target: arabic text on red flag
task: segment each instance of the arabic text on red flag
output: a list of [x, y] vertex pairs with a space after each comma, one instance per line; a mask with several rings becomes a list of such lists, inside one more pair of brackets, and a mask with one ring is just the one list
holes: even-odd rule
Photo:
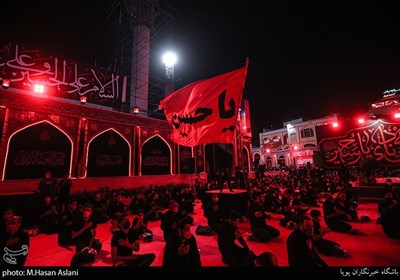
[[167, 120], [172, 127], [170, 138], [178, 144], [192, 147], [200, 144], [219, 143], [232, 143], [239, 109], [241, 103], [247, 69], [247, 62], [246, 66], [239, 69], [204, 80], [195, 82], [173, 93], [164, 99], [160, 101], [160, 105], [164, 110]]

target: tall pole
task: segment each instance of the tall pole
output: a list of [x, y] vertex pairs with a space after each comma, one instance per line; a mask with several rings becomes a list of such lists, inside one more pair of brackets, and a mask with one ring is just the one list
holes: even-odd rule
[[149, 73], [150, 49], [150, 41], [151, 29], [153, 26], [155, 11], [157, 0], [128, 0], [124, 2], [130, 16], [131, 14], [130, 22], [130, 26], [133, 33], [133, 42], [131, 79], [130, 102], [130, 107], [132, 108], [136, 107], [139, 111], [133, 112], [146, 116], [148, 111], [148, 95]]

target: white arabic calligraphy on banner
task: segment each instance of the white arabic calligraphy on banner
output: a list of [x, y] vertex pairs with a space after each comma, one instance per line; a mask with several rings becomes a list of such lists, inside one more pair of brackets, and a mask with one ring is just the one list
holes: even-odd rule
[[[50, 94], [54, 96], [79, 100], [80, 96], [87, 96], [89, 102], [95, 103], [108, 106], [115, 106], [115, 100], [120, 100], [122, 86], [121, 77], [113, 73], [104, 70], [87, 67], [78, 67], [77, 63], [67, 61], [51, 55], [44, 55], [42, 51], [34, 50], [29, 50], [21, 48], [17, 45], [14, 46], [8, 45], [0, 50], [0, 77], [10, 80], [12, 86], [18, 88], [27, 89], [38, 82], [54, 89]], [[109, 101], [114, 99], [114, 103]]]

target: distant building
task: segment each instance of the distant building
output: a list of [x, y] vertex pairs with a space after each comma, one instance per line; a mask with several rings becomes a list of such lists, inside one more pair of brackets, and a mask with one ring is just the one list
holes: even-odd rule
[[370, 105], [368, 113], [368, 117], [372, 119], [384, 118], [389, 119], [396, 119], [400, 120], [400, 89], [393, 89], [387, 90], [383, 93], [383, 98], [373, 102]]
[[254, 157], [256, 160], [259, 156], [259, 164], [265, 164], [267, 169], [274, 168], [282, 168], [290, 166], [294, 166], [298, 167], [308, 164], [314, 164], [316, 160], [316, 156], [318, 151], [318, 141], [321, 140], [317, 138], [316, 127], [323, 126], [332, 125], [338, 121], [336, 115], [305, 121], [301, 118], [284, 123], [284, 128], [273, 130], [265, 130], [259, 134], [260, 140], [260, 150], [253, 149], [255, 152]]
[[367, 113], [360, 115], [353, 119], [339, 117], [334, 115], [312, 120], [305, 121], [301, 118], [284, 123], [283, 128], [274, 130], [265, 130], [259, 134], [260, 140], [260, 149], [253, 148], [254, 165], [264, 164], [267, 169], [293, 166], [297, 167], [309, 164], [313, 164], [326, 168], [337, 168], [344, 164], [361, 167], [370, 166], [386, 166], [391, 167], [400, 166], [400, 89], [393, 89], [383, 92], [383, 98], [370, 103]]

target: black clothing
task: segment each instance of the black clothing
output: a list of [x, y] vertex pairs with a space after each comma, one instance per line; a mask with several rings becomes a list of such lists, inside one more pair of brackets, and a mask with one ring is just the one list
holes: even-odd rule
[[130, 248], [123, 246], [119, 245], [118, 242], [121, 239], [127, 239], [131, 245], [132, 244], [137, 240], [138, 240], [138, 237], [137, 232], [130, 228], [126, 234], [121, 230], [116, 230], [113, 234], [111, 241], [111, 247], [117, 247], [117, 255], [120, 256], [129, 256], [133, 254], [133, 250]]
[[124, 213], [125, 213], [125, 207], [124, 203], [120, 202], [116, 201], [111, 202], [111, 203], [108, 208], [107, 212], [110, 219], [114, 219], [114, 220], [118, 219], [118, 217]]
[[[201, 263], [200, 256], [197, 245], [196, 238], [192, 234], [190, 239], [183, 239], [178, 235], [173, 236], [166, 244], [164, 249], [163, 264], [164, 267], [201, 267]], [[178, 250], [182, 243], [190, 246], [189, 253], [186, 255], [179, 255]]]
[[[130, 228], [126, 234], [121, 230], [116, 230], [113, 234], [111, 241], [111, 247], [116, 247], [118, 256], [133, 256], [133, 250], [127, 247], [119, 245], [119, 240], [121, 239], [125, 240], [127, 239], [131, 245], [132, 244], [139, 239], [136, 231]], [[135, 259], [121, 261], [128, 266], [143, 267], [148, 267], [155, 260], [156, 254], [150, 253], [148, 254], [137, 254]]]
[[204, 215], [207, 219], [208, 224], [212, 229], [213, 231], [218, 232], [220, 227], [223, 222], [222, 213], [220, 209], [219, 203], [211, 201], [212, 202], [208, 203], [204, 210]]
[[97, 228], [97, 223], [91, 216], [86, 222], [83, 217], [84, 216], [80, 216], [72, 225], [72, 231], [77, 232], [90, 222], [92, 222], [92, 226], [84, 231], [78, 236], [73, 240], [75, 242], [76, 246], [76, 251], [79, 252], [85, 247], [90, 247], [89, 243], [92, 238], [93, 233], [92, 232], [93, 229]]
[[[251, 230], [254, 234], [256, 239], [257, 240], [261, 242], [269, 242], [272, 238], [276, 238], [280, 235], [280, 231], [277, 229], [271, 226], [267, 225], [266, 220], [267, 216], [265, 213], [264, 207], [258, 203], [256, 202], [251, 205], [248, 210], [249, 214], [250, 226]], [[256, 217], [255, 214], [257, 212], [261, 212], [263, 214], [259, 217]]]
[[71, 237], [71, 231], [73, 222], [79, 218], [83, 214], [77, 209], [76, 209], [72, 211], [69, 209], [68, 210], [61, 213], [60, 213], [58, 225], [59, 225], [58, 238], [58, 243], [60, 246], [64, 246], [73, 245], [74, 243]]
[[335, 203], [333, 200], [326, 200], [323, 205], [323, 210], [324, 218], [325, 222], [329, 229], [336, 232], [346, 233], [352, 230], [352, 225], [344, 221], [345, 217], [344, 215], [340, 215], [338, 216], [333, 214], [337, 213]]
[[137, 235], [139, 236], [144, 234], [145, 233], [152, 233], [152, 232], [149, 228], [148, 230], [147, 221], [145, 217], [144, 219], [144, 225], [140, 225], [140, 226], [136, 228], [137, 223], [139, 222], [139, 218], [137, 217], [135, 217], [132, 222], [132, 224], [131, 228], [136, 231]]
[[[340, 251], [337, 249], [340, 248], [340, 244], [337, 243], [333, 241], [325, 239], [321, 237], [320, 239], [316, 240], [313, 241], [314, 246], [317, 251], [322, 254], [330, 256], [334, 256], [339, 254]], [[321, 227], [320, 223], [314, 220], [313, 222], [314, 224], [314, 234], [319, 235], [321, 232]]]
[[397, 203], [397, 205], [392, 208], [386, 207], [383, 211], [382, 209], [381, 217], [381, 221], [383, 230], [385, 234], [389, 237], [397, 239], [400, 239], [400, 208]]
[[41, 196], [41, 198], [43, 198], [47, 195], [48, 195], [53, 198], [56, 196], [57, 181], [55, 178], [51, 178], [47, 179], [45, 178], [40, 180], [38, 187], [39, 192]]
[[[221, 226], [220, 230], [218, 234], [218, 248], [221, 253], [223, 262], [230, 266], [244, 266], [248, 257], [250, 256], [250, 251], [246, 243], [241, 244], [246, 246], [242, 247], [238, 246], [235, 242], [236, 238], [234, 233], [237, 231], [237, 227], [232, 225], [229, 221], [225, 221]], [[244, 242], [244, 240], [241, 241]]]
[[176, 227], [179, 221], [182, 217], [182, 215], [178, 213], [174, 213], [172, 210], [168, 210], [168, 211], [164, 213], [161, 219], [161, 228], [163, 231], [163, 236], [165, 241], [167, 241], [173, 236], [178, 235], [178, 231]]
[[67, 179], [62, 179], [58, 184], [58, 193], [57, 200], [59, 205], [63, 205], [67, 206], [68, 202], [69, 204], [70, 196], [70, 190], [72, 186], [72, 182], [70, 179], [66, 178]]
[[296, 229], [291, 232], [287, 239], [286, 243], [287, 247], [288, 257], [289, 266], [328, 266], [319, 256], [315, 251], [312, 239], [307, 236], [302, 230]]
[[94, 199], [92, 202], [93, 208], [92, 217], [96, 219], [96, 220], [99, 224], [108, 222], [109, 220], [109, 218], [107, 214], [107, 205], [105, 200], [103, 199], [98, 200]]

